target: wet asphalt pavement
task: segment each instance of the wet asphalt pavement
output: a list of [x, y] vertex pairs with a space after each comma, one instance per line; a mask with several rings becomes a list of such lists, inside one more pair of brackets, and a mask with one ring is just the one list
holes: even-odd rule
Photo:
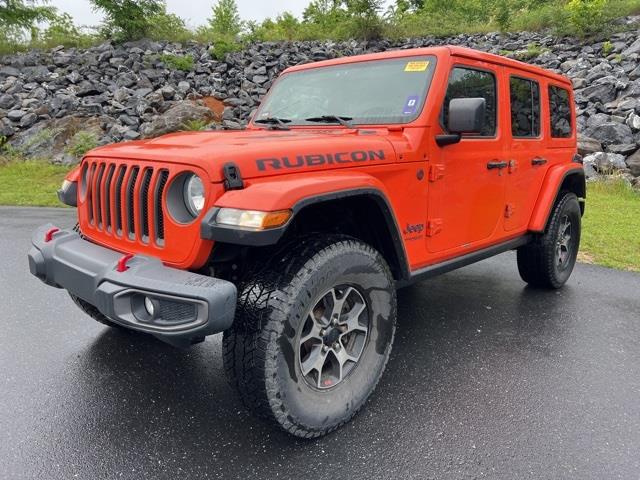
[[640, 275], [580, 264], [566, 287], [557, 293], [527, 289], [518, 276], [512, 252], [400, 291], [399, 320], [395, 346], [385, 375], [367, 406], [350, 425], [318, 441], [300, 441], [255, 420], [243, 407], [223, 377], [220, 335], [188, 350], [178, 350], [143, 335], [114, 332], [84, 316], [63, 292], [45, 286], [29, 274], [25, 255], [32, 229], [45, 221], [72, 227], [74, 212], [61, 210], [0, 208], [0, 289], [2, 301], [0, 340], [0, 478], [13, 479], [169, 479], [190, 478], [455, 479], [479, 478], [592, 479], [640, 479]]

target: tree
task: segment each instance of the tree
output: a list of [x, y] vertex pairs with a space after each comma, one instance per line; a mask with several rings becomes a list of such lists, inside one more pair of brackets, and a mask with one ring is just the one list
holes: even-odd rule
[[209, 25], [211, 30], [214, 35], [228, 37], [237, 37], [242, 29], [242, 21], [239, 15], [237, 5], [235, 0], [219, 0], [217, 4], [212, 8], [213, 12], [213, 16], [209, 20]]
[[347, 13], [353, 23], [353, 33], [355, 37], [367, 39], [365, 40], [380, 38], [382, 34], [383, 25], [379, 14], [383, 6], [383, 0], [344, 0], [347, 9]]
[[37, 40], [38, 34], [38, 22], [50, 21], [56, 18], [56, 9], [52, 7], [42, 6], [36, 5], [39, 3], [44, 3], [44, 1], [30, 0], [0, 0], [0, 49], [5, 50], [12, 50], [28, 42], [29, 37], [27, 35], [29, 32], [31, 41]]
[[95, 10], [99, 10], [105, 13], [107, 18], [104, 26], [106, 33], [110, 36], [114, 36], [120, 40], [136, 40], [144, 37], [152, 30], [153, 24], [153, 18], [159, 15], [166, 14], [165, 4], [163, 0], [91, 0]]
[[341, 9], [342, 0], [314, 0], [307, 6], [303, 13], [303, 21], [310, 23], [321, 24], [325, 23], [328, 19], [336, 17], [343, 13], [343, 9]]
[[35, 0], [0, 0], [0, 28], [9, 28], [30, 29], [38, 22], [53, 19], [55, 16], [55, 7], [37, 6], [36, 3], [46, 3]]

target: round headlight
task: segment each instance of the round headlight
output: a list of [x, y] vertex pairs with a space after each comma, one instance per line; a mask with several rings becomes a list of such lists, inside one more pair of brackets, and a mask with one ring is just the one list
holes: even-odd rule
[[202, 180], [197, 175], [193, 174], [187, 178], [184, 184], [184, 201], [188, 210], [193, 217], [197, 217], [205, 206], [205, 189]]

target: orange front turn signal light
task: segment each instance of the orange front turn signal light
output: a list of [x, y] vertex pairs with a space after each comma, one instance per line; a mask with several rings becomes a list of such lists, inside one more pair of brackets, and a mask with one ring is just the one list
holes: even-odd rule
[[272, 212], [268, 212], [249, 210], [244, 210], [229, 208], [221, 208], [218, 212], [216, 218], [216, 224], [225, 225], [257, 230], [263, 230], [275, 228], [285, 225], [292, 216], [292, 210], [284, 210]]

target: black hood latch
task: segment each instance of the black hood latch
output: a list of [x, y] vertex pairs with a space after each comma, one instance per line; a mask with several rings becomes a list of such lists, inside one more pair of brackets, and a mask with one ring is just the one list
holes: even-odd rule
[[236, 190], [244, 188], [244, 183], [242, 179], [240, 171], [236, 164], [232, 162], [228, 162], [223, 166], [224, 184], [226, 190]]

